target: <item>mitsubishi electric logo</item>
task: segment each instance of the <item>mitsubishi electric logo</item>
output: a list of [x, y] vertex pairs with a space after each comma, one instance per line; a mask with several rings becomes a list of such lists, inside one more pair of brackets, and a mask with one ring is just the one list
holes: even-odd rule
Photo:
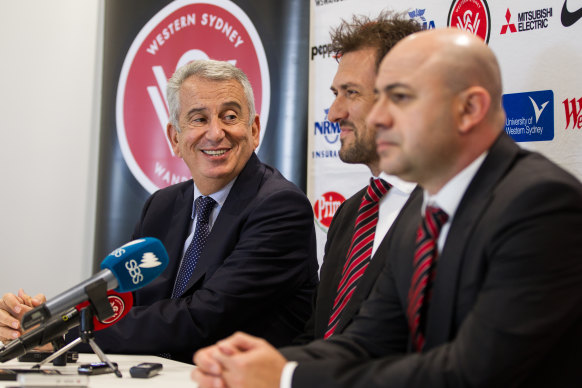
[[505, 130], [514, 140], [519, 142], [542, 141], [552, 140], [554, 137], [554, 100], [553, 91], [548, 90], [522, 93], [508, 94], [503, 95], [503, 105], [506, 112], [506, 121]]
[[505, 18], [507, 23], [502, 26], [500, 33], [502, 36], [508, 32], [512, 33], [521, 32], [548, 28], [549, 24], [549, 20], [553, 15], [553, 9], [551, 8], [545, 8], [533, 10], [522, 11], [517, 13], [517, 28], [515, 23], [512, 22], [512, 14], [509, 8], [506, 9]]
[[567, 7], [567, 0], [564, 0], [564, 2], [561, 13], [561, 21], [564, 27], [569, 27], [574, 24], [579, 20], [582, 18], [582, 8], [579, 9], [573, 12], [570, 12]]
[[510, 23], [511, 17], [511, 13], [509, 9], [509, 7], [506, 12], [505, 16], [507, 23], [508, 24], [503, 25], [501, 31], [501, 35], [506, 34], [506, 33], [508, 29], [513, 33], [517, 32], [515, 25], [516, 24]]

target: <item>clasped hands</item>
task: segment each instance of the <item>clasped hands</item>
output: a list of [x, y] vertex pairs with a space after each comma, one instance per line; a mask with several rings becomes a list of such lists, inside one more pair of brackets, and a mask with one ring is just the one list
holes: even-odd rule
[[201, 388], [278, 388], [280, 384], [281, 373], [287, 361], [280, 353], [265, 340], [239, 332], [227, 338], [218, 342], [214, 345], [197, 351], [194, 355], [194, 362], [197, 366], [192, 373], [192, 379], [198, 383]]
[[5, 294], [0, 301], [0, 341], [4, 342], [8, 342], [19, 337], [24, 333], [20, 323], [23, 315], [27, 312], [40, 305], [46, 301], [46, 298], [42, 293], [32, 297], [28, 295], [20, 288], [17, 295], [10, 293]]

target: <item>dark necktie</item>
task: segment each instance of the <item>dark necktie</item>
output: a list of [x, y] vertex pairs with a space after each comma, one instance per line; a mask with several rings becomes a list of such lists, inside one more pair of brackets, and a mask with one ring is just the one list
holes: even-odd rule
[[416, 239], [416, 245], [413, 264], [413, 274], [408, 296], [408, 306], [407, 313], [412, 344], [413, 348], [417, 351], [421, 351], [424, 345], [425, 339], [425, 330], [429, 303], [432, 293], [431, 289], [436, 273], [436, 265], [438, 253], [437, 241], [442, 227], [448, 219], [448, 215], [439, 208], [427, 206], [424, 217], [417, 232]]
[[338, 287], [336, 296], [329, 320], [327, 330], [324, 335], [325, 339], [329, 338], [334, 332], [337, 326], [342, 311], [347, 304], [356, 288], [358, 281], [363, 275], [371, 259], [376, 227], [378, 220], [379, 201], [391, 187], [388, 183], [380, 179], [371, 179], [370, 184], [362, 199], [358, 212], [351, 244], [348, 253], [346, 262], [342, 271], [342, 277]]
[[199, 196], [195, 202], [197, 220], [196, 221], [195, 232], [192, 240], [183, 257], [177, 276], [172, 294], [172, 298], [176, 298], [182, 295], [194, 270], [201, 253], [206, 243], [209, 233], [209, 219], [211, 211], [216, 204], [215, 200], [207, 196]]

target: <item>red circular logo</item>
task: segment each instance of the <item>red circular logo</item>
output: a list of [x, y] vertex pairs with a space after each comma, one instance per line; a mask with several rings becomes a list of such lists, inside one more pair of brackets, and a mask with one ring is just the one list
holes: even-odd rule
[[[177, 68], [195, 59], [211, 59], [228, 61], [244, 71], [253, 87], [256, 109], [261, 119], [261, 129], [266, 128], [270, 101], [270, 81], [265, 52], [258, 34], [249, 18], [238, 6], [227, 0], [200, 1], [192, 0], [178, 0], [171, 3], [155, 15], [141, 30], [130, 47], [122, 68], [116, 97], [116, 120], [118, 137], [123, 156], [131, 172], [146, 190], [150, 192], [191, 178], [188, 168], [180, 158], [174, 156], [166, 134], [169, 113], [165, 94], [167, 81]], [[265, 134], [261, 131], [261, 140]]]
[[313, 209], [315, 217], [319, 226], [325, 231], [329, 228], [332, 219], [340, 205], [345, 201], [345, 198], [340, 194], [336, 192], [326, 192], [319, 197], [315, 202]]
[[125, 308], [125, 304], [122, 298], [118, 296], [114, 295], [108, 295], [109, 302], [114, 312], [114, 315], [107, 319], [101, 322], [104, 324], [110, 324], [120, 319], [124, 314]]
[[488, 6], [486, 0], [455, 0], [452, 4], [449, 12], [447, 25], [451, 27], [462, 29], [482, 38], [487, 44], [489, 41], [491, 20]]

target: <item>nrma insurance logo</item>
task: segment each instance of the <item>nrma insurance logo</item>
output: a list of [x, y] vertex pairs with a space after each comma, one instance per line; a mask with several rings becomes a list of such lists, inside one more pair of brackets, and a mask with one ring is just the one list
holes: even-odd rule
[[340, 130], [339, 123], [333, 123], [328, 120], [328, 116], [329, 109], [324, 109], [325, 117], [323, 121], [319, 122], [315, 122], [314, 127], [314, 136], [323, 136], [326, 141], [330, 144], [335, 144], [339, 140]]
[[[325, 115], [324, 120], [319, 122], [314, 122], [314, 135], [316, 147], [312, 152], [312, 159], [331, 158], [338, 158], [338, 150], [340, 148], [335, 146], [332, 148], [328, 146], [339, 143], [340, 133], [341, 131], [338, 123], [333, 123], [328, 120], [328, 115], [329, 109], [324, 109]], [[316, 139], [325, 139], [321, 141]]]
[[418, 22], [423, 30], [433, 29], [435, 28], [435, 24], [434, 20], [427, 20], [425, 16], [426, 9], [420, 9], [416, 8], [416, 9], [412, 11], [408, 11], [408, 14], [411, 20], [414, 20]]
[[521, 93], [507, 94], [503, 95], [503, 104], [506, 114], [505, 130], [516, 142], [548, 141], [554, 139], [554, 95], [552, 90], [544, 90]]

